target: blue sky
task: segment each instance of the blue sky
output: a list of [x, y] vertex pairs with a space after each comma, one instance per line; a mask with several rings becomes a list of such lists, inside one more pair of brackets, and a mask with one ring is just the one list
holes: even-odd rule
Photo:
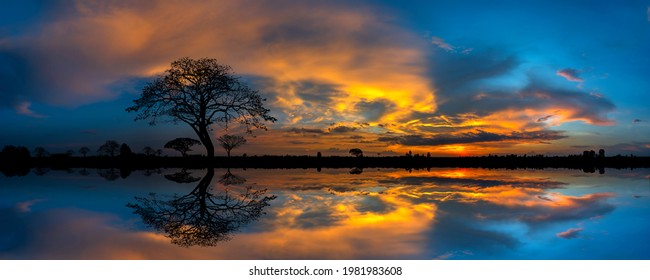
[[[355, 1], [224, 1], [212, 3], [188, 1], [181, 4], [155, 1], [147, 2], [3, 1], [0, 16], [0, 145], [42, 146], [55, 153], [88, 145], [92, 150], [108, 139], [129, 143], [136, 151], [145, 146], [160, 147], [174, 137], [195, 137], [187, 126], [167, 124], [150, 127], [124, 111], [146, 83], [169, 67], [169, 62], [182, 57], [212, 57], [230, 66], [265, 96], [272, 115], [279, 119], [265, 132], [257, 132], [239, 152], [251, 154], [343, 154], [352, 146], [383, 155], [400, 154], [409, 150], [437, 155], [463, 155], [505, 153], [565, 154], [603, 148], [610, 154], [650, 155], [650, 115], [647, 111], [650, 65], [650, 1], [452, 1]], [[242, 133], [240, 128], [214, 126], [214, 135]]]

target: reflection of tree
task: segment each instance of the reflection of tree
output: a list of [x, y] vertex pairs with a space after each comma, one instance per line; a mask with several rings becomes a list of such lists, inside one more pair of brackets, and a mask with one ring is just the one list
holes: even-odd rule
[[159, 168], [150, 168], [152, 169], [147, 169], [143, 170], [143, 175], [148, 177], [154, 174], [161, 174], [162, 172], [163, 171]]
[[109, 181], [114, 181], [120, 177], [120, 173], [119, 169], [113, 168], [110, 168], [106, 169], [98, 169], [97, 172], [99, 176]]
[[231, 232], [235, 231], [264, 214], [263, 210], [277, 196], [264, 196], [266, 190], [254, 190], [248, 186], [242, 194], [236, 195], [226, 190], [216, 194], [211, 193], [209, 189], [215, 171], [209, 167], [207, 174], [200, 181], [196, 188], [186, 195], [181, 196], [175, 195], [168, 199], [163, 199], [153, 193], [148, 197], [135, 197], [136, 203], [128, 203], [127, 207], [133, 208], [135, 213], [140, 215], [144, 223], [159, 231], [163, 232], [170, 238], [172, 243], [183, 247], [196, 246], [215, 246], [219, 241], [229, 240]]
[[173, 174], [165, 175], [163, 176], [167, 179], [178, 183], [192, 183], [200, 180], [202, 178], [200, 177], [193, 177], [191, 173], [186, 170], [188, 169], [182, 169], [181, 171]]
[[225, 186], [232, 185], [240, 185], [245, 183], [246, 179], [237, 175], [232, 174], [229, 168], [228, 168], [226, 174], [222, 175], [220, 180], [218, 181]]
[[361, 174], [363, 173], [363, 169], [358, 167], [356, 167], [352, 168], [349, 172], [351, 174]]
[[42, 176], [46, 174], [51, 170], [50, 168], [42, 167], [35, 167], [33, 171], [35, 175], [40, 176]]

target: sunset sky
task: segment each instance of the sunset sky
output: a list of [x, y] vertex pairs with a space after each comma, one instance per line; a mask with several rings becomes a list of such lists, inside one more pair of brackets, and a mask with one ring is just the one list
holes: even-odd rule
[[[211, 57], [233, 67], [234, 71], [267, 98], [267, 106], [278, 120], [266, 131], [255, 131], [247, 144], [233, 154], [302, 154], [345, 155], [350, 148], [360, 148], [368, 155], [400, 155], [410, 150], [440, 156], [499, 154], [575, 154], [587, 149], [605, 149], [608, 155], [623, 154], [650, 155], [650, 0], [641, 1], [209, 1], [58, 1], [2, 1], [0, 14], [0, 145], [41, 146], [54, 153], [87, 146], [93, 151], [107, 139], [128, 143], [136, 152], [147, 146], [159, 148], [175, 137], [197, 137], [186, 124], [149, 126], [146, 121], [133, 122], [135, 115], [126, 111], [146, 83], [167, 69], [172, 61], [182, 57]], [[241, 128], [214, 126], [214, 134], [244, 134]]]

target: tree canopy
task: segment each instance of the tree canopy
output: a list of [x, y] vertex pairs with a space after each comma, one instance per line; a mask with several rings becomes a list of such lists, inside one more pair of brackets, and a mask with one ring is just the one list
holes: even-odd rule
[[231, 135], [226, 134], [218, 138], [221, 147], [223, 147], [226, 151], [229, 158], [230, 156], [231, 150], [240, 146], [246, 143], [247, 142], [245, 138], [241, 136]]
[[114, 157], [118, 151], [118, 150], [120, 146], [118, 142], [111, 140], [107, 140], [104, 144], [100, 146], [97, 152], [99, 154], [110, 155], [108, 156]]
[[164, 148], [178, 150], [176, 151], [180, 152], [183, 157], [186, 157], [188, 152], [193, 150], [190, 148], [195, 145], [200, 145], [201, 143], [200, 141], [190, 138], [177, 138], [172, 140], [171, 140], [164, 145]]
[[150, 124], [154, 125], [162, 117], [167, 117], [173, 122], [184, 122], [192, 128], [206, 148], [209, 157], [214, 157], [214, 146], [211, 139], [211, 125], [217, 123], [222, 124], [227, 128], [230, 122], [240, 122], [250, 134], [252, 128], [266, 129], [265, 122], [275, 122], [276, 118], [269, 116], [269, 109], [265, 108], [263, 104], [266, 100], [259, 95], [258, 91], [251, 89], [234, 74], [230, 66], [221, 64], [215, 59], [208, 58], [194, 59], [185, 57], [171, 63], [171, 68], [166, 70], [162, 76], [147, 84], [143, 89], [140, 98], [134, 100], [134, 105], [126, 109], [129, 112], [137, 112], [136, 120], [150, 119]]
[[354, 156], [357, 157], [363, 157], [363, 151], [361, 149], [357, 148], [353, 148], [349, 150], [349, 153]]

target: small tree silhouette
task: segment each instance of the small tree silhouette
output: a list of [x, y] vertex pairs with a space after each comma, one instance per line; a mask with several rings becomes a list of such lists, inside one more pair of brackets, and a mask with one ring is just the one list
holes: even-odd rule
[[155, 155], [156, 151], [151, 147], [149, 146], [145, 146], [143, 149], [143, 153], [148, 156], [152, 156]]
[[240, 146], [246, 143], [247, 142], [245, 138], [241, 136], [229, 135], [226, 134], [218, 138], [221, 147], [223, 147], [226, 151], [229, 158], [230, 158], [231, 154], [230, 155], [231, 150]]
[[195, 145], [199, 145], [202, 143], [197, 140], [190, 138], [177, 138], [170, 141], [165, 144], [164, 148], [178, 150], [176, 151], [180, 152], [183, 157], [186, 157], [188, 152], [193, 150], [190, 148]]
[[85, 158], [87, 154], [87, 153], [91, 151], [90, 150], [88, 147], [82, 147], [79, 149], [79, 153], [83, 155]]
[[36, 147], [34, 150], [34, 156], [40, 158], [45, 157], [49, 155], [49, 151], [48, 153], [43, 147]]
[[104, 144], [100, 146], [98, 150], [98, 154], [109, 155], [110, 157], [114, 157], [118, 151], [118, 150], [120, 146], [118, 142], [111, 140], [107, 140]]
[[604, 158], [605, 156], [605, 151], [604, 149], [600, 149], [598, 153], [599, 158]]
[[132, 155], [132, 151], [130, 147], [125, 143], [123, 143], [120, 148], [120, 156], [123, 157], [127, 157]]
[[354, 149], [350, 149], [349, 152], [352, 155], [356, 157], [363, 157], [363, 151], [361, 149], [357, 148], [352, 148]]

